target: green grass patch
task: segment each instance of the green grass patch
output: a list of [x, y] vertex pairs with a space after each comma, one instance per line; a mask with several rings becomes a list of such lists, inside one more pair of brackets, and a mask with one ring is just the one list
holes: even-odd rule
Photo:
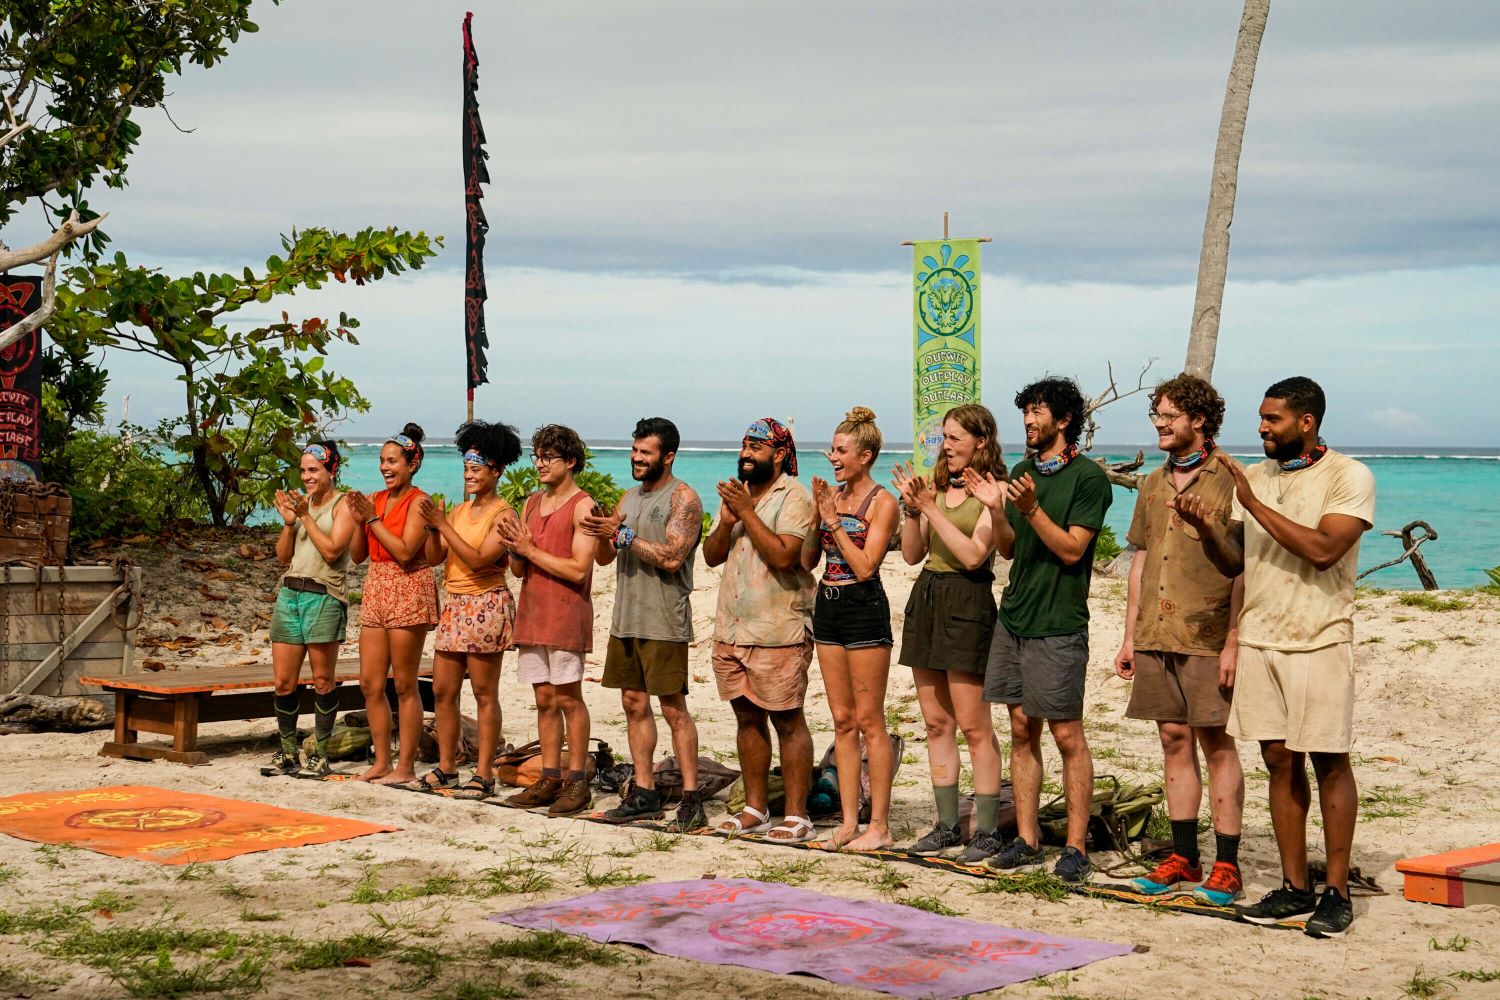
[[239, 919], [246, 922], [275, 922], [283, 919], [283, 914], [279, 912], [259, 912], [246, 909], [241, 911]]
[[1452, 973], [1451, 978], [1466, 982], [1491, 982], [1500, 981], [1500, 969], [1492, 970], [1463, 970]]
[[737, 877], [754, 879], [766, 882], [776, 882], [793, 886], [801, 886], [822, 873], [821, 859], [806, 859], [781, 862], [762, 860], [753, 868], [742, 873]]
[[914, 896], [895, 900], [900, 904], [928, 912], [946, 916], [962, 916], [962, 912], [946, 905], [938, 898], [934, 896]]
[[619, 950], [598, 944], [586, 938], [555, 931], [530, 931], [517, 937], [492, 941], [487, 948], [490, 959], [520, 959], [568, 967], [590, 964], [604, 966], [618, 965], [626, 961], [626, 955]]
[[52, 904], [45, 907], [34, 907], [18, 912], [0, 910], [0, 935], [20, 935], [32, 933], [52, 934], [88, 925], [79, 908]]
[[419, 884], [401, 884], [382, 891], [376, 884], [378, 869], [370, 868], [356, 885], [348, 901], [353, 903], [368, 904], [397, 902], [437, 895], [459, 895], [464, 893], [466, 887], [458, 876], [451, 874], [430, 876]]
[[972, 892], [976, 894], [1024, 894], [1054, 902], [1066, 899], [1070, 894], [1066, 885], [1043, 869], [1035, 869], [1018, 875], [984, 879]]
[[1401, 645], [1397, 647], [1399, 652], [1408, 653], [1420, 649], [1430, 652], [1435, 652], [1437, 649], [1437, 643], [1430, 639], [1422, 638]]
[[85, 905], [86, 909], [92, 911], [108, 911], [113, 914], [126, 913], [136, 908], [136, 902], [114, 890], [100, 890], [93, 895]]
[[1434, 938], [1430, 938], [1429, 943], [1430, 950], [1448, 952], [1464, 952], [1473, 941], [1469, 937], [1459, 934], [1455, 934], [1446, 942], [1439, 942]]
[[552, 875], [516, 861], [512, 861], [502, 866], [483, 869], [478, 879], [471, 883], [470, 895], [480, 898], [503, 894], [530, 894], [542, 892], [554, 885]]
[[1361, 819], [1400, 818], [1416, 814], [1425, 801], [1425, 796], [1419, 793], [1411, 794], [1403, 792], [1400, 786], [1381, 785], [1367, 791], [1359, 797]]
[[1423, 967], [1419, 966], [1408, 981], [1401, 985], [1402, 995], [1409, 998], [1432, 998], [1440, 995], [1442, 991], [1456, 989], [1453, 985], [1440, 976], [1430, 976], [1426, 975]]
[[1406, 592], [1397, 596], [1397, 603], [1403, 606], [1416, 608], [1430, 612], [1450, 612], [1464, 610], [1470, 606], [1468, 602], [1455, 597], [1440, 597], [1428, 592]]
[[607, 888], [633, 885], [652, 880], [649, 875], [636, 873], [627, 866], [616, 866], [595, 870], [593, 857], [582, 860], [579, 870], [579, 877], [583, 885], [593, 888]]
[[301, 971], [343, 967], [356, 958], [372, 959], [385, 956], [395, 948], [395, 941], [388, 935], [359, 933], [340, 938], [314, 942], [300, 946], [287, 966], [290, 970]]
[[7, 884], [20, 878], [21, 874], [20, 870], [11, 866], [4, 865], [0, 865], [0, 885]]

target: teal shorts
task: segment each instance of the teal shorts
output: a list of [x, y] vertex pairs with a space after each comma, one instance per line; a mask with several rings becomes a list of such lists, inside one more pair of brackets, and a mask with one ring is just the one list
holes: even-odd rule
[[298, 591], [283, 587], [278, 592], [270, 628], [270, 642], [305, 645], [342, 642], [345, 637], [347, 606], [336, 598], [326, 594]]

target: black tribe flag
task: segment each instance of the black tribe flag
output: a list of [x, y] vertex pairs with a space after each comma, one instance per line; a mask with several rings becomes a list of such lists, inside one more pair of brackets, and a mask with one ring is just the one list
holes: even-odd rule
[[[26, 334], [14, 343], [0, 350], [0, 460], [17, 460], [34, 466], [40, 459], [41, 334], [39, 330]], [[0, 275], [0, 333], [19, 322], [37, 309], [40, 303], [42, 279], [38, 277]]]
[[474, 387], [488, 382], [486, 351], [488, 343], [485, 327], [484, 310], [487, 295], [483, 262], [483, 252], [488, 226], [481, 203], [482, 189], [479, 185], [490, 182], [486, 166], [485, 137], [477, 101], [477, 58], [471, 35], [472, 13], [466, 13], [462, 29], [464, 53], [463, 72], [464, 98], [464, 119], [462, 131], [466, 219], [465, 329], [467, 368], [467, 386], [471, 400]]

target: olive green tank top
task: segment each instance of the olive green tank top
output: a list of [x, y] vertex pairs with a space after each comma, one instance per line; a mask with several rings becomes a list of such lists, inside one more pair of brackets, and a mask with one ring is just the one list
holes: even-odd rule
[[[979, 519], [986, 507], [977, 499], [968, 495], [956, 508], [947, 508], [945, 492], [937, 496], [937, 506], [941, 516], [945, 516], [966, 535], [972, 537]], [[956, 558], [937, 532], [929, 527], [929, 553], [924, 568], [933, 572], [956, 573], [967, 573], [961, 562]], [[985, 566], [989, 565], [993, 553], [986, 561]]]
[[[345, 588], [346, 579], [351, 563], [347, 548], [332, 565], [326, 562], [299, 519], [295, 526], [293, 556], [283, 577], [298, 577], [315, 581], [324, 585], [328, 594], [341, 602], [348, 603]], [[337, 505], [343, 494], [335, 491], [333, 499], [321, 507], [310, 507], [309, 511], [315, 524], [327, 535], [332, 536]]]

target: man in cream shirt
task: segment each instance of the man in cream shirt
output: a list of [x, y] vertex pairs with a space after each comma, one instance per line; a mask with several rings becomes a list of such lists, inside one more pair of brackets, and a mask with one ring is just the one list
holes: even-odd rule
[[[1323, 390], [1309, 378], [1293, 376], [1269, 387], [1260, 409], [1260, 433], [1268, 460], [1244, 470], [1220, 453], [1218, 459], [1236, 479], [1235, 502], [1227, 526], [1210, 522], [1201, 498], [1184, 493], [1175, 505], [1183, 520], [1201, 533], [1206, 554], [1226, 576], [1244, 572], [1244, 606], [1239, 622], [1240, 657], [1227, 731], [1238, 739], [1259, 741], [1269, 776], [1270, 807], [1283, 869], [1283, 885], [1240, 913], [1248, 921], [1266, 923], [1306, 918], [1306, 933], [1316, 937], [1342, 936], [1353, 919], [1347, 884], [1357, 807], [1357, 789], [1350, 762], [1354, 689], [1352, 622], [1359, 539], [1374, 521], [1375, 482], [1367, 466], [1328, 448], [1319, 435], [1326, 405]], [[1327, 886], [1321, 896], [1314, 891], [1307, 867], [1306, 819], [1312, 797], [1305, 768], [1309, 756], [1316, 776], [1327, 858]]]

